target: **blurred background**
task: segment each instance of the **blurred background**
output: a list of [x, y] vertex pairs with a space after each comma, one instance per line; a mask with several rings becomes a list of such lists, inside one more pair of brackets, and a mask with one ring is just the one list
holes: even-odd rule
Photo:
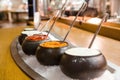
[[[86, 11], [83, 15], [86, 16], [93, 17], [97, 17], [101, 18], [105, 12], [109, 13], [109, 21], [112, 22], [117, 22], [119, 23], [120, 19], [119, 21], [120, 15], [120, 1], [118, 0], [84, 0], [88, 3], [88, 7]], [[18, 15], [22, 15], [19, 19], [28, 19], [28, 13], [27, 13], [29, 9], [28, 10], [29, 6], [28, 8], [28, 2], [32, 1], [33, 0], [1, 0], [0, 1], [0, 20], [3, 20], [8, 19], [11, 23], [16, 17], [18, 18]], [[55, 12], [60, 9], [63, 4], [66, 1], [64, 0], [34, 0], [33, 1], [34, 3], [35, 1], [36, 11], [38, 11], [39, 12], [41, 16], [45, 16], [49, 17], [50, 15], [54, 15]], [[80, 4], [82, 0], [68, 0], [65, 11], [64, 16], [75, 16], [79, 8]]]

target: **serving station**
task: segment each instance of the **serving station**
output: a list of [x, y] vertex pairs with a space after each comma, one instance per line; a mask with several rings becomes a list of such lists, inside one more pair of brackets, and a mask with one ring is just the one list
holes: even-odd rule
[[[1, 5], [0, 6], [0, 20], [8, 20], [9, 24], [6, 21], [5, 24], [1, 21], [0, 28], [0, 35], [1, 33], [0, 40], [0, 80], [120, 80], [120, 26], [119, 21], [120, 23], [119, 16], [119, 1], [114, 2], [113, 0], [55, 0], [11, 0], [0, 0]], [[5, 25], [9, 26], [9, 28], [3, 28], [4, 24]], [[25, 19], [23, 23], [21, 21], [22, 18]], [[12, 26], [14, 25], [17, 27]], [[28, 19], [27, 16], [25, 16], [28, 15]], [[10, 23], [14, 22], [16, 23]], [[27, 23], [26, 21], [27, 18]], [[14, 20], [15, 17], [15, 21]]]
[[[65, 75], [61, 70], [59, 66], [60, 65], [54, 66], [47, 66], [40, 64], [38, 60], [37, 60], [35, 55], [26, 55], [23, 51], [21, 45], [19, 44], [18, 37], [16, 37], [13, 41], [11, 45], [11, 54], [14, 60], [21, 70], [22, 70], [31, 78], [35, 80], [75, 80], [77, 79], [73, 79]], [[118, 77], [120, 69], [119, 67], [108, 60], [107, 61], [107, 70], [99, 77], [92, 79], [95, 80], [119, 80], [120, 78]], [[49, 37], [50, 37], [51, 40], [62, 40], [64, 35], [66, 34], [62, 34], [60, 37], [60, 35], [55, 33], [54, 30], [53, 31], [54, 33], [50, 33]], [[75, 46], [74, 47], [80, 46], [75, 44], [75, 43], [68, 41], [69, 42], [71, 47]], [[57, 24], [63, 24], [58, 22], [57, 22]], [[54, 28], [57, 29], [56, 25]]]
[[[75, 80], [77, 79], [73, 79], [68, 77], [64, 75], [65, 74], [61, 72], [63, 71], [61, 71], [59, 66], [45, 66], [39, 63], [37, 60], [35, 55], [26, 55], [23, 51], [20, 44], [19, 45], [18, 38], [15, 38], [12, 43], [11, 46], [11, 53], [13, 58], [19, 67], [28, 75], [33, 79], [36, 80], [57, 80], [55, 79], [60, 80]], [[108, 79], [111, 80], [115, 80], [114, 77], [114, 75], [115, 69], [110, 66], [112, 65], [108, 65], [108, 70], [106, 70], [104, 74], [100, 77], [93, 80], [102, 80], [100, 79], [104, 80]], [[60, 38], [61, 37], [55, 36], [57, 37], [52, 36], [51, 34], [53, 40], [54, 40], [58, 39], [56, 37]]]
[[[0, 76], [1, 80], [23, 80], [40, 79], [44, 79], [45, 76], [43, 76], [37, 72], [36, 72], [32, 69], [30, 65], [25, 62], [22, 57], [27, 57], [31, 58], [33, 56], [26, 56], [23, 52], [22, 55], [21, 57], [21, 54], [17, 52], [20, 50], [21, 50], [20, 52], [22, 52], [21, 47], [20, 46], [18, 42], [18, 37], [23, 30], [27, 27], [31, 27], [29, 26], [18, 26], [18, 27], [7, 29], [2, 29], [0, 30], [0, 34], [5, 34], [1, 36], [0, 44], [3, 45], [1, 48], [0, 61], [1, 61], [0, 64], [1, 64], [0, 69]], [[111, 77], [115, 78], [115, 80], [119, 80], [120, 79], [119, 74], [120, 69], [119, 66], [120, 66], [119, 59], [119, 50], [120, 50], [119, 46], [120, 42], [116, 40], [102, 36], [98, 35], [92, 47], [92, 48], [96, 48], [101, 50], [105, 56], [107, 60], [107, 64], [109, 65], [108, 72], [111, 76], [112, 75]], [[91, 37], [92, 39], [93, 33], [89, 32], [73, 27], [70, 33], [67, 38], [73, 46], [87, 47], [90, 42]], [[53, 35], [54, 37], [59, 39], [61, 37], [63, 39], [69, 27], [67, 27], [69, 26], [60, 22], [56, 22], [56, 24], [52, 31], [53, 32], [59, 36], [58, 38], [56, 35]], [[36, 60], [34, 56], [33, 60]], [[16, 60], [14, 59], [18, 59], [18, 63]], [[42, 23], [45, 23], [46, 21], [45, 22], [43, 21]], [[103, 44], [98, 44], [98, 43], [102, 43]], [[39, 62], [38, 65], [40, 65]], [[8, 38], [9, 35], [9, 40]], [[112, 44], [109, 44], [110, 43]], [[23, 65], [25, 66], [22, 66]]]

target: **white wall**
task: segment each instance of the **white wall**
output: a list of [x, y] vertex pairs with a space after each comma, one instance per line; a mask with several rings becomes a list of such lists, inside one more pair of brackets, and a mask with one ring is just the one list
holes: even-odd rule
[[105, 2], [106, 4], [106, 0], [89, 0], [89, 7], [97, 8], [99, 10], [97, 11], [101, 11], [104, 12], [106, 7]]
[[12, 2], [12, 8], [14, 9], [18, 8], [21, 3], [22, 5], [22, 0], [0, 0], [0, 8], [4, 9], [2, 8], [7, 9], [8, 5], [10, 5]]
[[22, 0], [11, 0], [11, 1], [13, 4], [13, 8], [18, 8], [19, 5], [22, 4]]
[[111, 0], [111, 14], [113, 15], [117, 12], [119, 16], [120, 14], [120, 0]]

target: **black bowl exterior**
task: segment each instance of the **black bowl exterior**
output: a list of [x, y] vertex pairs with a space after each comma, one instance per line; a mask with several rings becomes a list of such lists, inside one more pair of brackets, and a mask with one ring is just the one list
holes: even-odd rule
[[81, 57], [79, 56], [80, 57], [76, 56], [72, 56], [67, 54], [63, 54], [63, 55], [60, 62], [60, 67], [63, 73], [68, 76], [75, 79], [88, 80], [90, 80], [96, 77], [98, 77], [102, 75], [106, 69], [107, 64], [106, 61], [105, 57], [101, 54], [94, 56]]
[[68, 47], [67, 46], [59, 48], [51, 48], [43, 47], [39, 46], [37, 49], [36, 54], [37, 60], [42, 64], [47, 66], [58, 65], [59, 65], [60, 60], [62, 56], [62, 55], [64, 52]]
[[47, 41], [45, 40], [34, 41], [25, 39], [22, 44], [22, 50], [26, 53], [24, 54], [31, 55], [35, 55], [36, 50], [40, 43], [45, 42], [43, 41]]
[[27, 36], [26, 34], [21, 34], [18, 38], [18, 40], [20, 44], [21, 46], [23, 42]]

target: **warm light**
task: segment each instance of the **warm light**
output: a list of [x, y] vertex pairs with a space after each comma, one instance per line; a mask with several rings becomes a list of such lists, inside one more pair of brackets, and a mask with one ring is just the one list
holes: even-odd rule
[[51, 5], [55, 5], [55, 1], [53, 0], [51, 1]]
[[86, 23], [96, 24], [100, 24], [101, 20], [100, 18], [91, 18], [85, 22], [88, 22]]

